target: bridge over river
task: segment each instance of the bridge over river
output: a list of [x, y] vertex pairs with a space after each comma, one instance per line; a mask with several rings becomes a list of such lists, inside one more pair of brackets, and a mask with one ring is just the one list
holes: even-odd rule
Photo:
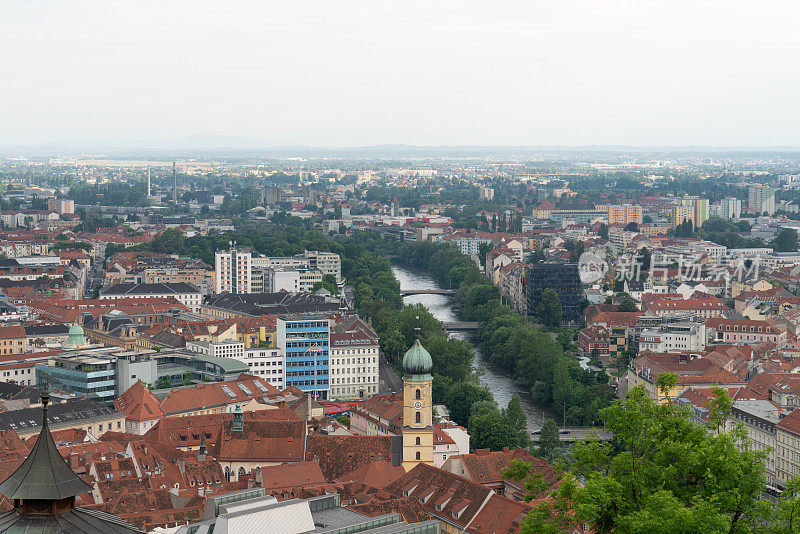
[[478, 332], [480, 324], [477, 322], [469, 322], [453, 321], [451, 322], [443, 322], [443, 327], [446, 332]]
[[[568, 443], [588, 439], [603, 441], [612, 441], [614, 437], [613, 433], [605, 430], [601, 427], [568, 427], [559, 429], [559, 437], [560, 441]], [[532, 432], [529, 428], [531, 439], [534, 443], [540, 442], [540, 432], [537, 430]]]
[[446, 289], [407, 289], [400, 291], [400, 296], [403, 297], [415, 295], [437, 295], [452, 296], [456, 294], [456, 290]]

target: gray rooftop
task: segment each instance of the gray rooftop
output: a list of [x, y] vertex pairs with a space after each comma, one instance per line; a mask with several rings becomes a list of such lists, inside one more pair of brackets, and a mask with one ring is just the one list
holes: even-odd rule
[[72, 471], [58, 451], [47, 425], [47, 405], [49, 401], [49, 395], [45, 394], [42, 401], [44, 408], [42, 418], [43, 430], [38, 437], [34, 447], [19, 468], [0, 485], [0, 492], [10, 500], [58, 500], [76, 496], [92, 490], [92, 486], [84, 481]]
[[780, 409], [776, 407], [773, 403], [767, 400], [738, 400], [733, 402], [733, 408], [757, 418], [776, 424], [780, 421]]
[[[48, 409], [48, 420], [51, 425], [58, 426], [65, 424], [75, 424], [95, 420], [105, 420], [111, 418], [124, 417], [124, 414], [118, 412], [112, 408], [87, 400], [75, 398], [62, 403], [51, 404]], [[0, 413], [0, 430], [12, 429], [18, 432], [32, 430], [37, 431], [41, 428], [42, 416], [42, 407], [34, 407]]]

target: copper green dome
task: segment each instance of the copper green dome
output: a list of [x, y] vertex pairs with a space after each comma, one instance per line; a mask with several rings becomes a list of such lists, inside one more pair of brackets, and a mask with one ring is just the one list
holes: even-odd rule
[[84, 331], [82, 327], [76, 322], [70, 327], [68, 334], [68, 338], [66, 342], [66, 347], [82, 347], [85, 343]]
[[416, 380], [430, 380], [432, 367], [433, 365], [431, 355], [424, 348], [417, 338], [414, 343], [404, 356], [403, 361], [403, 367], [406, 375], [403, 379]]

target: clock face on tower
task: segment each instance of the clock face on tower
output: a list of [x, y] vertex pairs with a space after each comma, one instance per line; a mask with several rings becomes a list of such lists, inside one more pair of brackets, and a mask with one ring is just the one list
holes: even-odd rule
[[414, 404], [414, 408], [420, 409], [421, 407], [422, 409], [423, 403], [420, 401], [416, 401]]

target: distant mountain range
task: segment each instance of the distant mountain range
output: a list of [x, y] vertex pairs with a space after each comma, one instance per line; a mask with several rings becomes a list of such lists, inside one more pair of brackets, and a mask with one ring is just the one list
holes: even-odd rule
[[272, 141], [227, 136], [205, 133], [199, 133], [173, 139], [154, 139], [136, 140], [116, 139], [88, 140], [71, 143], [50, 143], [0, 147], [0, 156], [28, 156], [32, 157], [77, 155], [133, 158], [146, 156], [160, 158], [202, 156], [225, 157], [286, 157], [295, 156], [318, 157], [323, 156], [356, 158], [361, 157], [380, 158], [413, 157], [466, 157], [505, 156], [550, 153], [655, 153], [659, 154], [680, 153], [701, 153], [714, 154], [749, 153], [785, 154], [791, 159], [800, 152], [800, 146], [646, 146], [600, 145], [574, 146], [558, 145], [514, 146], [450, 145], [432, 146], [400, 144], [344, 147], [320, 147], [301, 145], [287, 145]]

